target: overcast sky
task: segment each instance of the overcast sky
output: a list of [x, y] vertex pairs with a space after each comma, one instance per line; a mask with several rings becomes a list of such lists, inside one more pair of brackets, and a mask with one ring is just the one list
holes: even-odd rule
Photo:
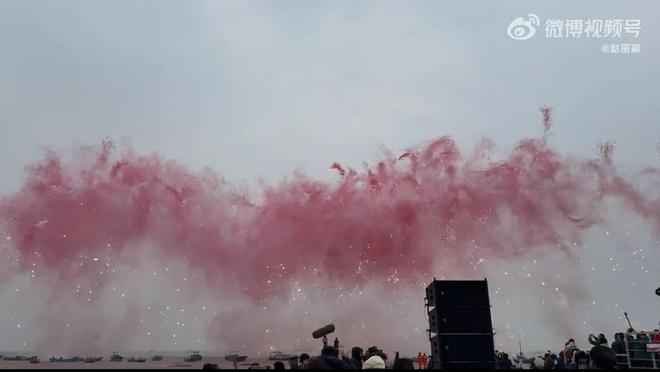
[[[544, 103], [556, 107], [553, 144], [565, 152], [594, 157], [598, 140], [612, 139], [617, 141], [617, 162], [633, 170], [658, 163], [659, 53], [656, 35], [660, 34], [660, 4], [656, 1], [620, 2], [611, 5], [600, 1], [585, 2], [387, 1], [215, 1], [1, 1], [0, 6], [0, 170], [0, 192], [10, 192], [20, 185], [24, 165], [42, 156], [44, 147], [62, 149], [74, 144], [96, 144], [106, 137], [131, 142], [140, 153], [159, 152], [197, 170], [209, 166], [231, 182], [277, 181], [297, 169], [327, 180], [337, 176], [327, 168], [334, 160], [355, 167], [377, 160], [383, 146], [397, 152], [426, 139], [448, 134], [454, 136], [467, 152], [481, 136], [492, 137], [504, 152], [519, 138], [542, 133], [537, 108]], [[536, 12], [543, 23], [549, 18], [642, 19], [641, 36], [602, 40], [547, 39], [542, 25], [533, 39], [517, 42], [506, 35], [507, 26], [514, 18]], [[602, 43], [640, 43], [641, 54], [607, 55], [599, 50]]]

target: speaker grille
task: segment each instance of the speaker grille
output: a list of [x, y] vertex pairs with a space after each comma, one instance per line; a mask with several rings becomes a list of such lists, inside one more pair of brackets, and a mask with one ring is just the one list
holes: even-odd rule
[[426, 298], [429, 309], [429, 328], [432, 356], [431, 354], [432, 368], [494, 368], [495, 364], [494, 346], [487, 280], [481, 281], [433, 281], [426, 289]]

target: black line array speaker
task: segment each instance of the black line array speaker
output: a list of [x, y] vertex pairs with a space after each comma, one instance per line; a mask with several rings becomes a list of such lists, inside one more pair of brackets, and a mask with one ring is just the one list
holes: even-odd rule
[[466, 307], [482, 306], [490, 307], [487, 281], [461, 280], [444, 280], [440, 281], [436, 280], [426, 288], [427, 300], [428, 306], [443, 307]]
[[490, 309], [486, 307], [467, 307], [445, 308], [435, 307], [429, 311], [429, 330], [434, 333], [476, 333], [487, 334], [492, 333], [492, 324], [491, 320]]
[[493, 334], [488, 292], [487, 281], [440, 281], [434, 280], [426, 289], [426, 300], [429, 318], [429, 333], [431, 345], [431, 366], [435, 369], [454, 368], [495, 368], [495, 362]]

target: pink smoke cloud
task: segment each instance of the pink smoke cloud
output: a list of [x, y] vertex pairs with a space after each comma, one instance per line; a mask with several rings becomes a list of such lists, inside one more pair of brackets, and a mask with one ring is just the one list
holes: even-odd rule
[[[604, 144], [600, 159], [570, 161], [549, 146], [544, 138], [522, 139], [507, 157], [499, 161], [487, 161], [492, 143], [478, 144], [476, 152], [466, 157], [449, 136], [434, 139], [411, 148], [399, 156], [388, 155], [375, 165], [356, 170], [333, 163], [330, 167], [338, 172], [337, 182], [323, 182], [298, 174], [278, 185], [265, 188], [260, 202], [211, 171], [193, 172], [158, 155], [138, 155], [129, 148], [117, 149], [111, 141], [105, 141], [98, 150], [80, 149], [70, 162], [55, 152], [48, 152], [43, 160], [28, 166], [23, 187], [0, 200], [0, 221], [19, 256], [18, 270], [28, 270], [35, 265], [57, 270], [59, 287], [103, 285], [105, 275], [89, 262], [124, 262], [142, 242], [156, 248], [154, 261], [162, 257], [180, 259], [207, 275], [208, 284], [220, 288], [237, 288], [255, 302], [284, 295], [296, 283], [303, 281], [318, 289], [337, 285], [351, 289], [376, 281], [421, 286], [433, 276], [433, 262], [448, 262], [459, 267], [471, 267], [480, 257], [513, 258], [553, 247], [559, 250], [580, 239], [582, 232], [600, 221], [603, 201], [609, 197], [621, 199], [659, 233], [660, 229], [660, 199], [655, 195], [639, 191], [631, 180], [619, 175], [612, 164], [612, 145]], [[550, 108], [543, 107], [544, 134], [550, 129]], [[656, 168], [646, 168], [644, 175], [658, 174]]]

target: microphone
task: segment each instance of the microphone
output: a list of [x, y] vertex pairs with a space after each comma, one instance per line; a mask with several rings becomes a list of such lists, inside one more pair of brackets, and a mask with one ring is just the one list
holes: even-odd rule
[[656, 288], [656, 292], [655, 290], [656, 295], [660, 296], [660, 286], [657, 290]]
[[335, 331], [335, 325], [333, 324], [329, 324], [325, 326], [316, 330], [312, 333], [313, 338], [316, 339], [321, 338]]

